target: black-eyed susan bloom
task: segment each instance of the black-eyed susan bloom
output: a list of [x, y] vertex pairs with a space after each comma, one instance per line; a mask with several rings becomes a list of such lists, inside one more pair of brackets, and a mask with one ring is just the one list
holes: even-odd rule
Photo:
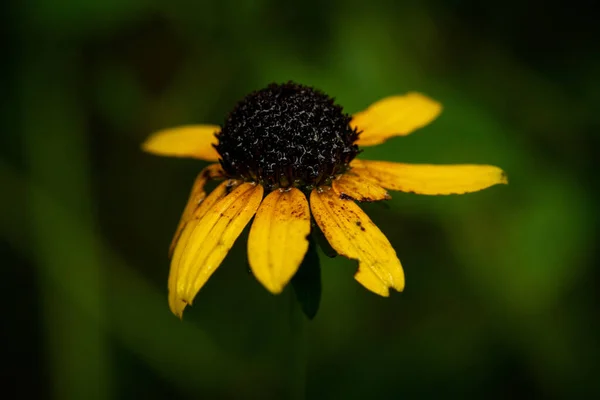
[[[280, 293], [297, 271], [308, 249], [312, 217], [330, 244], [340, 254], [359, 262], [354, 278], [367, 289], [382, 296], [388, 296], [390, 287], [401, 292], [404, 287], [404, 276], [401, 264], [390, 242], [355, 202], [389, 200], [388, 190], [434, 195], [469, 193], [508, 181], [499, 167], [484, 165], [418, 165], [356, 159], [360, 146], [377, 145], [392, 137], [407, 135], [431, 122], [442, 111], [439, 103], [417, 93], [385, 98], [353, 116], [346, 115], [333, 99], [319, 90], [289, 82], [285, 84], [274, 84], [248, 95], [237, 104], [222, 126], [210, 125], [182, 126], [157, 132], [142, 145], [145, 151], [160, 155], [195, 158], [215, 163], [205, 168], [196, 179], [171, 245], [171, 265], [168, 283], [170, 308], [178, 317], [221, 263], [237, 238], [254, 216], [247, 245], [249, 263], [254, 276], [266, 289], [275, 294]], [[204, 190], [205, 184], [212, 179], [224, 180], [209, 195]]]

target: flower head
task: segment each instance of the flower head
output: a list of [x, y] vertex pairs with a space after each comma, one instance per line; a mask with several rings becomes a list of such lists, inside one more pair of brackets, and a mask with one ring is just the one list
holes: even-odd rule
[[358, 137], [358, 130], [350, 125], [351, 117], [343, 113], [342, 108], [334, 103], [333, 99], [321, 92], [308, 87], [291, 83], [280, 85], [271, 85], [264, 89], [252, 93], [239, 102], [227, 118], [221, 130], [217, 135], [218, 141], [216, 148], [221, 157], [221, 164], [226, 174], [259, 183], [269, 191], [280, 188], [298, 187], [302, 190], [309, 190], [317, 186], [330, 185], [332, 179], [346, 171], [350, 162], [358, 154], [358, 147], [355, 143]]
[[[404, 274], [396, 253], [386, 237], [355, 202], [389, 200], [388, 190], [430, 194], [459, 194], [477, 191], [507, 181], [502, 169], [487, 165], [419, 165], [355, 159], [360, 147], [379, 144], [392, 137], [407, 135], [435, 119], [441, 111], [440, 104], [418, 93], [389, 97], [352, 116], [347, 115], [329, 96], [318, 90], [291, 82], [284, 84], [274, 84], [248, 95], [235, 106], [221, 127], [212, 125], [183, 126], [156, 132], [143, 145], [144, 150], [154, 154], [218, 161], [202, 170], [196, 179], [171, 245], [171, 265], [168, 284], [170, 309], [179, 317], [223, 260], [236, 239], [254, 216], [248, 240], [248, 258], [253, 274], [264, 287], [274, 294], [280, 293], [297, 271], [308, 249], [312, 217], [330, 244], [339, 254], [359, 261], [355, 279], [369, 290], [382, 296], [388, 296], [390, 288], [400, 291], [404, 289]], [[208, 196], [204, 190], [205, 183], [214, 179], [223, 181]]]

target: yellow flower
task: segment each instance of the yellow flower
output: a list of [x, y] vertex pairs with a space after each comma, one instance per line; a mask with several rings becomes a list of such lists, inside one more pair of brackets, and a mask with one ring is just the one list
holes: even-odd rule
[[[355, 279], [367, 289], [381, 296], [388, 296], [390, 287], [401, 292], [404, 287], [404, 272], [395, 251], [386, 237], [355, 202], [387, 200], [391, 197], [385, 189], [431, 195], [468, 193], [481, 190], [496, 184], [507, 183], [506, 175], [498, 167], [486, 165], [418, 165], [355, 159], [360, 146], [377, 145], [392, 137], [407, 135], [431, 122], [442, 112], [439, 103], [421, 94], [414, 93], [386, 98], [349, 117], [330, 97], [315, 89], [290, 82], [285, 84], [272, 84], [245, 97], [228, 116], [223, 125], [192, 125], [163, 130], [152, 135], [142, 146], [145, 151], [161, 155], [194, 158], [214, 162], [198, 174], [171, 245], [171, 264], [168, 284], [170, 309], [179, 317], [223, 260], [237, 238], [254, 216], [247, 245], [249, 263], [255, 277], [270, 293], [279, 294], [297, 271], [307, 251], [312, 217], [330, 244], [340, 255], [359, 261]], [[204, 190], [205, 183], [213, 179], [224, 180], [208, 196]]]

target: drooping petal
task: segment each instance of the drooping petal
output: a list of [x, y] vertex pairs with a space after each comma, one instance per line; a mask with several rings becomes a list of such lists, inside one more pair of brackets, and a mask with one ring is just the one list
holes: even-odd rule
[[351, 164], [352, 170], [359, 174], [365, 174], [383, 187], [392, 190], [430, 195], [464, 194], [481, 190], [497, 184], [507, 184], [508, 180], [505, 173], [499, 167], [488, 165], [440, 165], [418, 164], [406, 164], [382, 161], [355, 160]]
[[185, 157], [201, 159], [207, 161], [219, 161], [219, 155], [213, 146], [219, 142], [214, 134], [220, 131], [220, 127], [215, 125], [188, 125], [165, 129], [152, 134], [142, 145], [142, 149], [147, 152], [162, 156]]
[[[242, 182], [234, 180], [228, 180], [219, 185], [202, 201], [200, 205], [193, 213], [191, 218], [187, 223], [197, 224], [202, 217], [219, 201], [225, 197], [234, 188]], [[169, 297], [169, 304], [172, 311], [180, 317], [183, 310], [187, 304], [177, 294], [177, 281], [180, 277], [179, 270], [181, 263], [172, 259], [171, 264], [168, 281]], [[189, 242], [190, 235], [195, 231], [192, 229], [183, 229], [176, 241], [174, 237], [174, 250], [179, 242], [184, 243]], [[178, 252], [178, 257], [181, 257], [182, 252]]]
[[375, 182], [367, 177], [360, 176], [352, 171], [349, 171], [333, 181], [332, 184], [333, 189], [343, 198], [352, 199], [362, 202], [370, 202], [383, 200], [387, 200], [391, 198], [387, 191]]
[[389, 287], [401, 292], [404, 287], [404, 275], [401, 264], [395, 252], [387, 238], [354, 201], [342, 199], [332, 190], [325, 190], [314, 189], [310, 197], [311, 210], [314, 218], [331, 245], [339, 254], [358, 261], [359, 265], [355, 278], [368, 289], [382, 296], [389, 296]]
[[391, 137], [407, 135], [433, 121], [440, 113], [442, 109], [441, 104], [419, 93], [412, 92], [401, 96], [391, 96], [378, 101], [362, 111], [355, 114], [350, 125], [362, 131], [356, 143], [360, 146], [373, 146], [384, 142]]
[[200, 172], [193, 184], [189, 198], [181, 217], [177, 228], [169, 249], [169, 256], [171, 256], [178, 239], [183, 229], [187, 223], [192, 217], [194, 213], [200, 206], [200, 205], [204, 200], [206, 196], [204, 189], [205, 184], [211, 179], [217, 179], [224, 176], [221, 166], [218, 164], [211, 164]]
[[230, 193], [213, 204], [200, 219], [194, 219], [186, 225], [176, 246], [172, 260], [169, 281], [169, 302], [172, 312], [181, 318], [185, 306], [192, 303], [194, 297], [223, 260], [237, 238], [254, 215], [260, 204], [263, 194], [263, 186], [244, 182]]
[[297, 271], [307, 251], [309, 245], [307, 237], [310, 233], [310, 212], [307, 199], [300, 190], [293, 188], [287, 191], [275, 190], [266, 197], [258, 210], [251, 228], [248, 241], [248, 255], [251, 268], [257, 280], [274, 295], [280, 293]]

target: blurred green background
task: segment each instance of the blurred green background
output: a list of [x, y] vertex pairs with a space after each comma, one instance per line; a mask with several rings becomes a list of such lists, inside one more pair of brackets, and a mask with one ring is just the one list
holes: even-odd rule
[[[599, 190], [595, 183], [600, 123], [600, 53], [597, 46], [600, 30], [592, 2], [578, 0], [539, 4], [522, 2], [347, 0], [288, 3], [272, 0], [199, 2], [34, 0], [2, 3], [3, 85], [0, 154], [0, 254], [4, 302], [2, 328], [3, 393], [18, 393], [20, 398], [87, 399], [287, 398], [305, 396], [311, 398], [589, 398], [600, 395], [600, 308], [597, 233]], [[364, 151], [363, 158], [432, 163], [487, 163], [503, 167], [511, 184], [464, 196], [430, 197], [399, 193], [386, 205], [363, 206], [393, 243], [406, 270], [406, 290], [385, 300], [366, 291], [353, 280], [354, 262], [322, 257], [323, 298], [318, 316], [304, 327], [305, 338], [298, 338], [290, 315], [291, 291], [272, 297], [247, 271], [244, 234], [181, 321], [169, 313], [166, 297], [167, 249], [195, 174], [206, 165], [200, 161], [160, 158], [141, 153], [138, 145], [155, 129], [190, 123], [220, 123], [236, 101], [250, 91], [288, 79], [322, 88], [352, 113], [385, 96], [416, 90], [443, 102], [445, 111], [436, 122], [410, 136]]]

